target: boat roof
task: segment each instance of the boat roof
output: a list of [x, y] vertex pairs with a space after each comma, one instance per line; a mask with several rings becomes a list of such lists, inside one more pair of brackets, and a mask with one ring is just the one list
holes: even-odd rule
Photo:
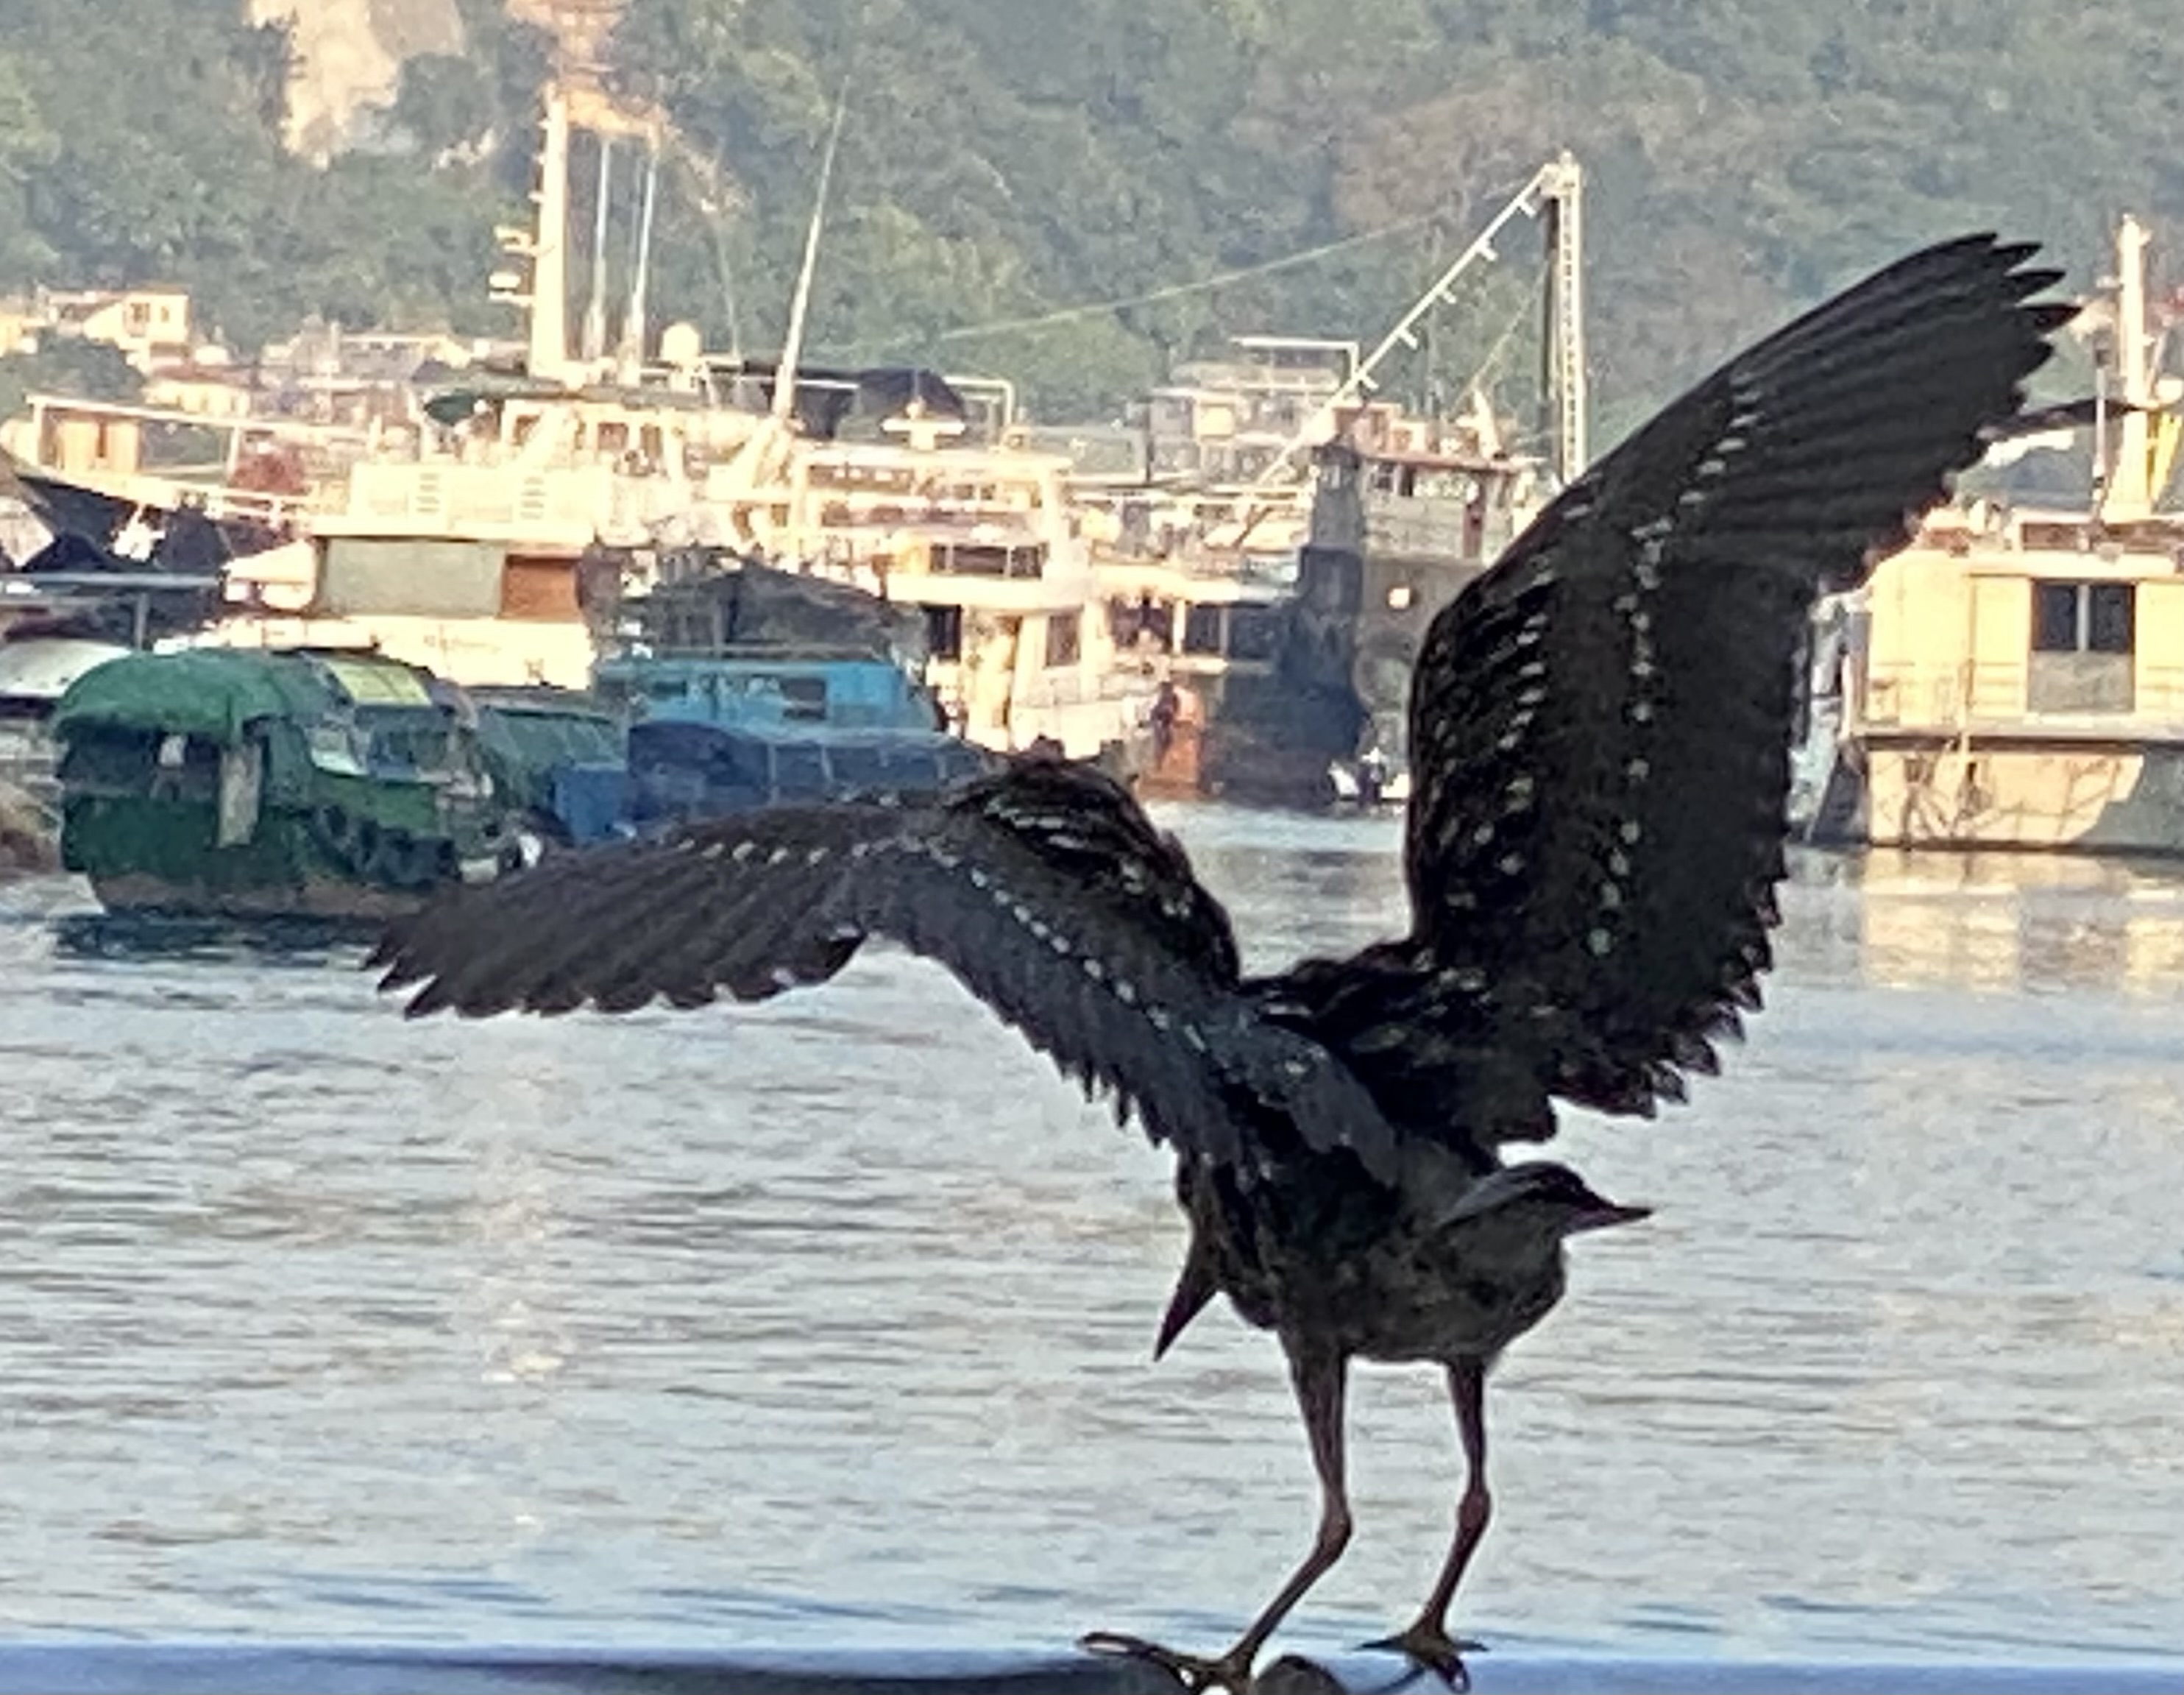
[[77, 678], [97, 666], [128, 655], [132, 650], [120, 644], [76, 638], [42, 636], [0, 644], [0, 697], [44, 700], [58, 700]]
[[53, 733], [64, 737], [74, 726], [91, 726], [194, 736], [224, 746], [237, 743], [248, 726], [269, 719], [312, 721], [360, 709], [443, 713], [448, 709], [428, 673], [382, 656], [351, 652], [206, 648], [120, 656], [85, 673], [63, 694], [53, 717]]

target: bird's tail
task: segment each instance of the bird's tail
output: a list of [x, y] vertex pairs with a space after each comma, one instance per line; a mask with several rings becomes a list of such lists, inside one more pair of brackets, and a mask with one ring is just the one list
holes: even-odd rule
[[1212, 1257], [1201, 1232], [1194, 1227], [1185, 1258], [1156, 1340], [1153, 1358], [1157, 1362], [1192, 1321], [1210, 1303], [1218, 1288]]

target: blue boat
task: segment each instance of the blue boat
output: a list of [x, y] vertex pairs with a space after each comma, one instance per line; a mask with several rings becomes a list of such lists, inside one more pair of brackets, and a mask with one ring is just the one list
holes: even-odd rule
[[594, 692], [628, 719], [627, 824], [645, 834], [679, 820], [721, 817], [783, 802], [842, 800], [878, 792], [928, 792], [989, 767], [994, 756], [948, 733], [935, 697], [913, 674], [917, 618], [862, 592], [756, 566], [684, 582], [622, 609], [636, 620], [617, 652], [594, 666]]

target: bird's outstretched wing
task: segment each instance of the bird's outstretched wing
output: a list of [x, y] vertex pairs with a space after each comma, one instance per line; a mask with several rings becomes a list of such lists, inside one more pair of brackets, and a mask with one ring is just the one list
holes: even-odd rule
[[421, 984], [409, 1012], [566, 1012], [585, 1005], [623, 1012], [659, 1000], [688, 1008], [727, 995], [754, 1001], [832, 977], [868, 936], [887, 936], [943, 963], [1069, 1074], [1135, 1108], [1150, 1135], [1220, 1161], [1254, 1162], [1290, 1144], [1353, 1147], [1371, 1169], [1391, 1169], [1394, 1135], [1347, 1068], [1306, 1036], [1267, 1020], [1238, 988], [1238, 956], [1226, 913], [1195, 879], [1180, 846], [1156, 830], [1122, 787], [1083, 766], [1028, 759], [936, 797], [779, 808], [682, 828], [664, 839], [570, 854], [502, 882], [459, 891], [392, 927], [369, 963], [387, 967], [382, 988]]
[[1946, 493], [1947, 476], [1976, 460], [1984, 433], [2012, 418], [2068, 307], [2025, 303], [2059, 273], [2025, 268], [2035, 249], [1977, 236], [1926, 250], [1889, 267], [1743, 354], [1671, 405], [1568, 489], [1429, 628], [1414, 677], [1411, 718], [1413, 793], [1405, 848], [1414, 917], [1410, 938], [1343, 964], [1311, 964], [1260, 993], [1346, 1055], [1402, 1122], [1451, 1111], [1474, 1115], [1463, 1132], [1492, 1140], [1552, 1133], [1548, 1095], [1609, 1112], [1651, 1113], [1658, 1097], [1681, 1098], [1684, 1072], [1713, 1069], [1713, 1042], [1758, 1004], [1780, 877], [1797, 682], [1791, 661], [1817, 593], [1851, 585]]

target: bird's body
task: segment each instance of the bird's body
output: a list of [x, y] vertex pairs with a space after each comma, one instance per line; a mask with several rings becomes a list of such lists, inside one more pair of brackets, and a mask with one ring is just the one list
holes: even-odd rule
[[1217, 1291], [1254, 1327], [1320, 1343], [1338, 1354], [1390, 1363], [1490, 1359], [1547, 1314], [1564, 1291], [1564, 1258], [1557, 1240], [1458, 1214], [1480, 1176], [1473, 1163], [1442, 1149], [1407, 1150], [1401, 1182], [1390, 1185], [1368, 1178], [1349, 1155], [1305, 1154], [1245, 1185], [1227, 1167], [1186, 1161], [1178, 1173], [1177, 1194], [1192, 1231], [1172, 1325], [1162, 1330], [1162, 1352]]
[[1349, 1361], [1431, 1362], [1445, 1369], [1467, 1464], [1455, 1542], [1414, 1623], [1388, 1642], [1455, 1683], [1462, 1667], [1445, 1614], [1489, 1518], [1482, 1386], [1488, 1365], [1561, 1299], [1568, 1236], [1645, 1216], [1604, 1200], [1562, 1164], [1505, 1159], [1507, 1146], [1553, 1135], [1555, 1100], [1648, 1117], [1758, 1005], [1783, 854], [1797, 650], [1815, 596], [1855, 583], [2012, 418], [2066, 308], [2027, 303], [2055, 274], [2025, 268], [2032, 250], [1975, 236], [1911, 255], [1750, 349], [1674, 404], [1565, 491], [1488, 573], [1435, 618], [1414, 675], [1406, 860], [1412, 922], [1401, 938], [1263, 978], [1245, 978], [1226, 914], [1121, 786], [1086, 767], [1031, 758], [936, 796], [774, 810], [569, 858], [451, 900], [398, 927], [378, 953], [389, 986], [422, 983], [410, 1012], [604, 1009], [761, 998], [829, 978], [875, 934], [937, 958], [1087, 1088], [1106, 1089], [1174, 1153], [1190, 1243], [1156, 1347], [1162, 1351], [1217, 1294], [1284, 1347], [1323, 1491], [1320, 1527], [1304, 1564], [1227, 1653], [1200, 1660], [1125, 1636], [1087, 1644], [1159, 1659], [1195, 1687], [1245, 1687], [1259, 1648], [1349, 1540], [1342, 1411]]

